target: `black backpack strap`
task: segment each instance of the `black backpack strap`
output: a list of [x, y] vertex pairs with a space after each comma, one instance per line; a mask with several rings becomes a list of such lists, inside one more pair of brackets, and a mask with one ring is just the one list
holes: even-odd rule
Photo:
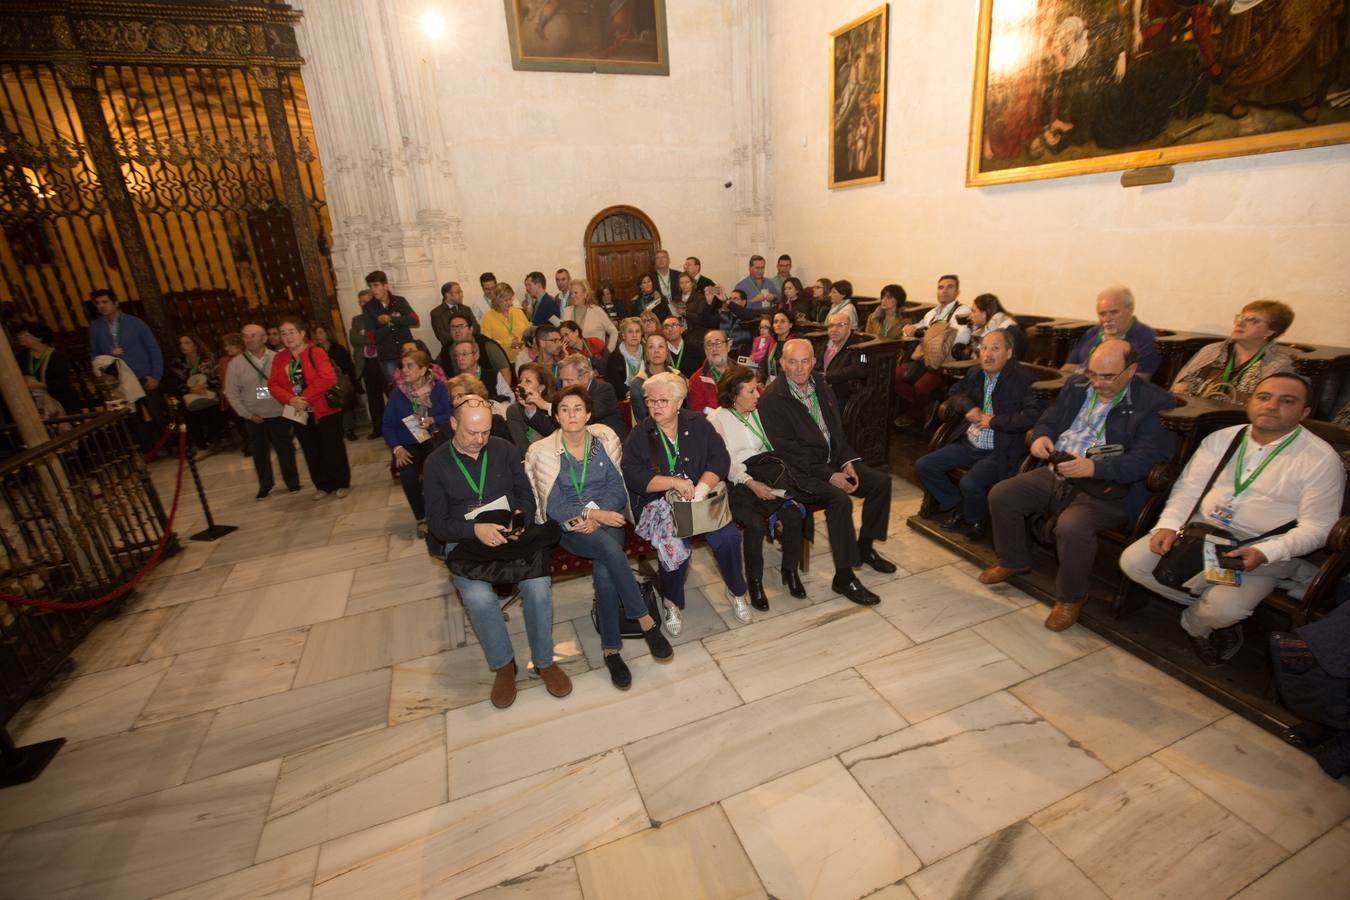
[[1209, 477], [1190, 512], [1182, 524], [1183, 528], [1193, 519], [1203, 500], [1215, 483], [1218, 476], [1235, 453], [1246, 433], [1247, 426], [1243, 426], [1237, 432]]

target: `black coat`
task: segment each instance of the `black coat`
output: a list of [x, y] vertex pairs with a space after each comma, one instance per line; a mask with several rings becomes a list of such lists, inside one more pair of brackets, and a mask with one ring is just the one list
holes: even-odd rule
[[[993, 391], [991, 428], [994, 432], [994, 447], [1000, 480], [1015, 474], [1027, 452], [1026, 432], [1035, 425], [1045, 405], [1034, 397], [1031, 387], [1035, 380], [1029, 371], [1021, 367], [1016, 360], [1009, 360], [1000, 374]], [[976, 365], [948, 392], [948, 405], [958, 416], [958, 427], [954, 428], [948, 443], [965, 438], [970, 423], [963, 418], [970, 409], [982, 407], [987, 374]]]
[[768, 439], [778, 454], [795, 467], [824, 480], [842, 469], [845, 463], [860, 459], [851, 447], [845, 434], [838, 402], [818, 373], [812, 373], [811, 378], [815, 387], [821, 413], [830, 434], [828, 442], [813, 418], [809, 409], [791, 394], [788, 377], [784, 374], [766, 388], [760, 400], [759, 411]]
[[593, 407], [591, 422], [608, 426], [614, 431], [621, 441], [626, 438], [630, 430], [619, 411], [616, 387], [593, 376], [588, 388]]
[[844, 346], [831, 360], [828, 369], [824, 369], [825, 350], [828, 344], [821, 349], [817, 364], [817, 371], [822, 372], [835, 395], [841, 411], [845, 408], [851, 395], [851, 382], [866, 378], [867, 371], [865, 354], [853, 349], [859, 344], [871, 340], [870, 336], [855, 333], [849, 337]]

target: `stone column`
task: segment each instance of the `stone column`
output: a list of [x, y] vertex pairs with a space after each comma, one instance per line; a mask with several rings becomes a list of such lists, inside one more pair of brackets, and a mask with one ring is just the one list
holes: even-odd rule
[[731, 0], [732, 105], [737, 137], [732, 157], [734, 172], [737, 264], [742, 265], [753, 252], [769, 256], [773, 247], [773, 200], [769, 168], [771, 150], [769, 106], [769, 75], [768, 0]]
[[355, 312], [355, 295], [368, 271], [381, 268], [389, 274], [394, 291], [405, 296], [423, 315], [439, 301], [439, 286], [444, 280], [465, 279], [465, 250], [459, 214], [462, 205], [437, 104], [438, 91], [452, 89], [441, 81], [426, 37], [417, 32], [416, 8], [399, 0], [307, 0], [293, 4], [305, 12], [295, 32], [306, 63], [303, 73], [320, 152], [333, 227], [333, 263], [345, 315]]

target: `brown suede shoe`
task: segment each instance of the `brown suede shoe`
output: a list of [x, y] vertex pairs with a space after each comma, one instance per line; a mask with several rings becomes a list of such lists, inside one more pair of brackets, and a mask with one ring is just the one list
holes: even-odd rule
[[512, 705], [517, 695], [517, 688], [516, 684], [517, 670], [516, 664], [513, 660], [506, 665], [496, 670], [496, 675], [490, 696], [492, 704], [499, 709], [504, 709]]
[[1052, 610], [1045, 620], [1045, 628], [1055, 632], [1060, 632], [1074, 625], [1077, 621], [1085, 601], [1074, 603], [1056, 602]]
[[542, 680], [548, 692], [554, 697], [563, 698], [572, 692], [572, 683], [568, 675], [556, 663], [552, 665], [538, 670], [538, 674]]
[[1011, 576], [1031, 571], [1029, 567], [1017, 568], [1010, 568], [997, 564], [983, 570], [977, 578], [980, 583], [988, 585], [998, 584], [1004, 582]]

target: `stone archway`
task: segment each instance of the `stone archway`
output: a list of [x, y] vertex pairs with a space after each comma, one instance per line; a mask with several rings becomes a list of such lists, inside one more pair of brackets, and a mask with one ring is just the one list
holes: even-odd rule
[[586, 254], [587, 277], [597, 294], [602, 283], [608, 282], [613, 288], [615, 297], [625, 302], [636, 294], [638, 281], [642, 273], [652, 271], [654, 267], [654, 253], [661, 247], [659, 232], [650, 218], [635, 206], [617, 205], [602, 210], [590, 220], [583, 235]]

